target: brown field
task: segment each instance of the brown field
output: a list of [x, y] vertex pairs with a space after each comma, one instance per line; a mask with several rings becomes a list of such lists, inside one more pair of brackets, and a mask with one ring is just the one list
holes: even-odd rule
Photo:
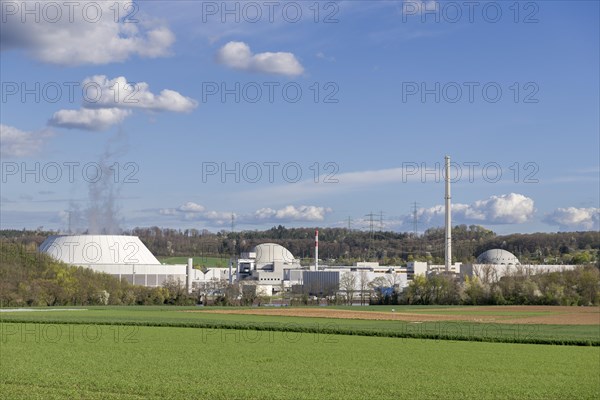
[[[427, 308], [428, 313], [408, 312], [399, 312], [383, 311], [385, 312], [344, 310], [328, 308], [281, 308], [227, 309], [192, 311], [186, 312], [196, 312], [226, 314], [267, 315], [274, 316], [307, 317], [376, 320], [395, 320], [411, 322], [448, 321], [478, 322], [516, 324], [547, 324], [570, 325], [600, 325], [600, 308], [596, 307], [529, 306], [472, 306], [470, 307], [442, 308]], [[431, 314], [428, 312], [444, 312], [449, 310], [452, 314]], [[543, 313], [545, 314], [532, 316], [531, 313]], [[513, 315], [501, 315], [508, 312]], [[520, 313], [524, 314], [521, 316], [515, 315]], [[493, 315], [498, 312], [500, 315]]]

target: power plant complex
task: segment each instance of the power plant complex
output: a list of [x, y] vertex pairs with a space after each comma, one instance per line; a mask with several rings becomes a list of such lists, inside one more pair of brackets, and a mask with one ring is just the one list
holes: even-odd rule
[[300, 292], [312, 295], [333, 295], [341, 291], [362, 291], [366, 282], [372, 282], [376, 279], [388, 289], [402, 291], [415, 276], [439, 273], [450, 274], [461, 277], [474, 276], [489, 282], [497, 280], [506, 274], [518, 271], [528, 275], [544, 272], [574, 269], [574, 265], [522, 265], [514, 255], [502, 249], [489, 250], [480, 255], [474, 264], [452, 263], [450, 167], [450, 157], [445, 156], [445, 265], [432, 265], [425, 262], [409, 262], [403, 266], [381, 266], [376, 262], [359, 262], [351, 266], [330, 266], [319, 264], [319, 232], [315, 230], [314, 264], [303, 267], [290, 251], [276, 243], [264, 243], [256, 246], [252, 251], [243, 253], [229, 260], [229, 268], [212, 268], [194, 269], [193, 259], [189, 258], [187, 264], [163, 265], [136, 236], [110, 235], [60, 235], [48, 237], [39, 247], [39, 251], [67, 264], [89, 268], [97, 272], [106, 273], [132, 284], [150, 287], [157, 287], [172, 279], [186, 286], [189, 293], [212, 282], [253, 286], [257, 294], [269, 296], [285, 291]]

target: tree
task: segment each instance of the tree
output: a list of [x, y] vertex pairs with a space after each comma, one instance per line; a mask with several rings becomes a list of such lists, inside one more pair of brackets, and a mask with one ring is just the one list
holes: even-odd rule
[[361, 270], [359, 274], [359, 283], [360, 293], [361, 305], [365, 305], [365, 292], [370, 290], [369, 289], [369, 279], [367, 271]]
[[388, 292], [390, 291], [389, 282], [387, 278], [382, 276], [379, 276], [372, 280], [369, 285], [373, 290], [376, 296], [376, 304], [386, 304], [386, 294], [389, 298]]
[[486, 303], [484, 286], [482, 284], [476, 276], [471, 276], [473, 277], [466, 276], [463, 286], [463, 294], [462, 303], [467, 304], [474, 305]]
[[348, 304], [352, 304], [357, 281], [356, 275], [351, 272], [346, 272], [341, 275], [339, 283], [340, 289], [344, 291], [347, 299]]

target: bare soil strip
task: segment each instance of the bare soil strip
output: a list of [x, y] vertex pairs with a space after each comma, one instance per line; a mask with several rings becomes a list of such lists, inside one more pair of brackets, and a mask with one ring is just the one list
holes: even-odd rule
[[[386, 312], [342, 310], [327, 308], [281, 308], [227, 309], [191, 311], [184, 312], [195, 312], [223, 314], [257, 315], [299, 317], [328, 318], [375, 320], [393, 320], [413, 322], [456, 321], [513, 324], [546, 324], [569, 325], [600, 325], [600, 307], [571, 307], [549, 306], [478, 306], [476, 307], [465, 307], [446, 309], [438, 308], [427, 309], [430, 311], [452, 311], [454, 314], [421, 314], [414, 312]], [[471, 311], [502, 312], [523, 312], [523, 317], [516, 316], [488, 315], [475, 315], [468, 313]], [[547, 315], [534, 316], [526, 315], [532, 312], [547, 312]], [[463, 310], [465, 314], [455, 314]]]

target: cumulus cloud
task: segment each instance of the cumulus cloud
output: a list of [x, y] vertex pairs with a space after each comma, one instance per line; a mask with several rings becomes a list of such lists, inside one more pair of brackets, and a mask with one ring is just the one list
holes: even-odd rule
[[[523, 223], [528, 221], [532, 218], [535, 211], [534, 200], [521, 194], [512, 193], [499, 196], [492, 196], [488, 199], [475, 201], [473, 204], [464, 204], [458, 203], [452, 204], [452, 217], [453, 223], [480, 223], [494, 225]], [[419, 223], [427, 226], [438, 226], [443, 225], [445, 209], [443, 205], [438, 205], [428, 208], [422, 208], [417, 211], [417, 215]], [[402, 225], [411, 227], [413, 215], [402, 216]]]
[[122, 123], [125, 118], [131, 114], [133, 109], [141, 109], [158, 112], [164, 111], [175, 112], [189, 112], [197, 107], [198, 103], [194, 99], [186, 97], [175, 91], [167, 89], [162, 90], [158, 96], [149, 91], [149, 85], [145, 82], [130, 84], [124, 76], [110, 79], [103, 75], [98, 75], [86, 78], [82, 83], [83, 101], [83, 108], [78, 110], [58, 110], [48, 122], [53, 126], [74, 129], [72, 128], [97, 131], [105, 130], [116, 124]]
[[[19, 2], [2, 0], [2, 33], [0, 43], [0, 50], [22, 49], [32, 57], [46, 63], [69, 66], [84, 65], [94, 65], [125, 61], [133, 56], [153, 58], [168, 55], [170, 46], [175, 42], [175, 36], [169, 28], [139, 11], [139, 6], [131, 0], [62, 2], [53, 2], [48, 6], [41, 1]], [[31, 14], [23, 13], [26, 8], [35, 12]]]
[[569, 207], [567, 208], [558, 208], [551, 213], [545, 216], [543, 221], [551, 225], [558, 225], [560, 230], [600, 230], [600, 208], [583, 208]]
[[484, 221], [491, 224], [506, 224], [523, 223], [529, 221], [535, 212], [534, 203], [533, 199], [527, 197], [521, 194], [511, 193], [510, 194], [498, 196], [493, 196], [486, 200], [477, 201], [471, 205], [467, 206], [461, 205], [457, 209], [458, 215], [464, 214], [464, 219], [468, 221]]
[[[262, 208], [252, 213], [238, 215], [233, 213], [236, 223], [246, 224], [267, 223], [295, 222], [304, 221], [323, 221], [328, 213], [332, 212], [331, 208], [312, 206], [297, 206], [289, 205], [280, 209], [266, 208]], [[188, 202], [177, 208], [168, 208], [159, 210], [159, 214], [165, 216], [173, 216], [185, 220], [190, 220], [210, 222], [216, 225], [228, 225], [231, 220], [232, 213], [228, 212], [208, 210], [203, 206], [192, 202]]]
[[88, 109], [84, 108], [77, 110], [60, 110], [54, 114], [48, 123], [53, 126], [71, 129], [80, 129], [96, 131], [105, 130], [116, 124], [121, 123], [132, 111], [115, 108]]
[[178, 208], [179, 211], [184, 212], [194, 212], [196, 213], [205, 211], [205, 207], [199, 204], [192, 202], [188, 202]]
[[287, 52], [268, 52], [253, 54], [250, 48], [246, 43], [231, 41], [224, 45], [217, 53], [217, 61], [222, 64], [234, 69], [248, 71], [289, 76], [297, 76], [303, 73], [304, 69], [293, 53]]
[[162, 90], [159, 95], [153, 94], [149, 89], [149, 84], [145, 82], [133, 83], [129, 83], [126, 78], [122, 76], [112, 79], [107, 78], [105, 75], [98, 75], [86, 78], [83, 82], [83, 86], [86, 90], [86, 94], [84, 100], [84, 106], [91, 108], [124, 108], [129, 109], [136, 108], [156, 111], [189, 112], [198, 106], [198, 102], [191, 98], [186, 97], [175, 91], [167, 89]]
[[11, 126], [0, 124], [0, 154], [4, 157], [8, 158], [15, 157], [23, 157], [35, 155], [40, 152], [43, 146], [45, 139], [51, 135], [48, 131], [36, 132], [29, 132], [23, 131]]
[[187, 220], [214, 221], [227, 220], [231, 219], [231, 213], [211, 211], [207, 211], [203, 205], [193, 202], [187, 202], [176, 208], [167, 208], [159, 210], [159, 214], [165, 216], [174, 216], [180, 219]]
[[264, 208], [257, 210], [254, 214], [254, 218], [259, 221], [265, 220], [274, 221], [324, 221], [326, 214], [332, 212], [331, 208], [311, 206], [297, 206], [289, 205], [280, 209]]

